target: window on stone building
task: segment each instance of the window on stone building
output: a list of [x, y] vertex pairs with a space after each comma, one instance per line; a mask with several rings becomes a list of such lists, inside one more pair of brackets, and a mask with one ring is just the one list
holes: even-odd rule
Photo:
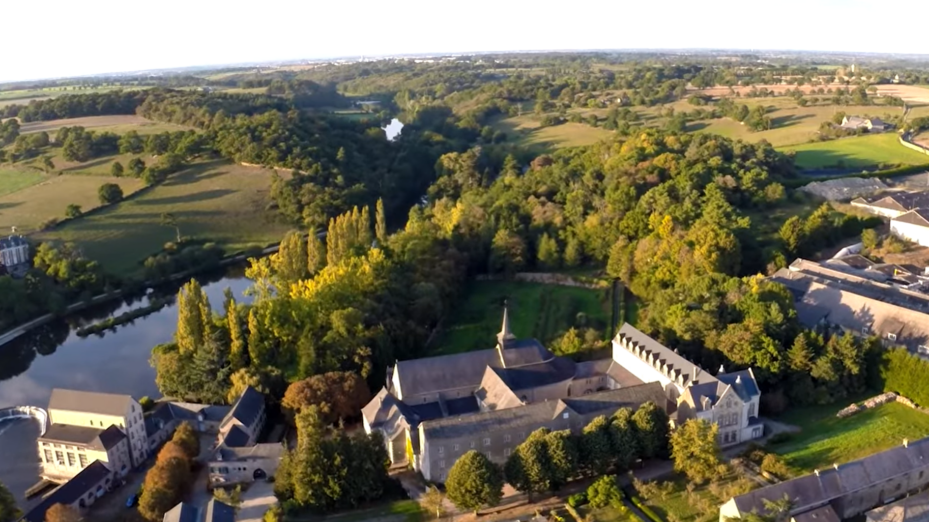
[[87, 465], [87, 459], [86, 455], [82, 453], [78, 455], [79, 461], [81, 468], [85, 468]]
[[439, 446], [437, 449], [437, 452], [439, 456], [444, 455], [444, 448], [443, 446]]
[[454, 447], [454, 451], [456, 451], [456, 452], [460, 450], [460, 446], [459, 444], [455, 444]]
[[896, 334], [890, 333], [888, 333], [887, 336], [888, 339], [892, 341], [896, 341], [897, 339], [897, 338]]
[[471, 441], [470, 444], [470, 448], [472, 448], [472, 449], [476, 447], [476, 443], [475, 441]]
[[440, 460], [439, 465], [440, 469], [445, 469], [446, 465], [446, 461], [444, 460]]
[[750, 403], [749, 406], [748, 414], [750, 417], [755, 415], [755, 405], [754, 403]]
[[74, 453], [69, 452], [68, 454], [67, 452], [68, 466], [72, 467], [76, 465], [76, 461]]
[[509, 434], [505, 434], [503, 438], [504, 440], [504, 442], [509, 442], [511, 441], [511, 437]]
[[512, 451], [510, 448], [505, 448], [504, 451], [504, 455], [505, 457], [509, 457], [511, 455]]
[[55, 454], [56, 459], [56, 463], [60, 465], [64, 463], [64, 456], [63, 452], [60, 451], [56, 451]]
[[489, 446], [491, 443], [491, 439], [489, 438], [484, 438], [483, 441], [484, 446]]
[[49, 450], [44, 450], [45, 461], [49, 463], [53, 462], [52, 456], [52, 452]]

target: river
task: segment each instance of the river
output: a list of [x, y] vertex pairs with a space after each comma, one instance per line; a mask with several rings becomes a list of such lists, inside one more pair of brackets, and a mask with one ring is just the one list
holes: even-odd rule
[[389, 124], [383, 128], [384, 131], [388, 140], [392, 141], [399, 137], [402, 129], [404, 125], [399, 119], [393, 118]]
[[[173, 303], [157, 312], [106, 332], [102, 337], [93, 335], [81, 339], [74, 331], [76, 326], [93, 322], [90, 318], [69, 317], [68, 322], [60, 321], [38, 328], [7, 344], [0, 346], [0, 408], [25, 405], [47, 408], [52, 388], [69, 388], [90, 391], [129, 394], [138, 399], [144, 396], [161, 397], [154, 382], [155, 372], [148, 363], [152, 346], [172, 341], [177, 319], [177, 306]], [[35, 443], [40, 431], [36, 420], [23, 419], [0, 423], [0, 481], [8, 487], [25, 511], [36, 501], [25, 503], [23, 497], [25, 490], [37, 482], [39, 469]], [[239, 268], [225, 273], [200, 279], [215, 311], [221, 311], [224, 289], [230, 287], [239, 301], [248, 301], [242, 294], [250, 283]], [[96, 310], [95, 320], [118, 314], [145, 304], [145, 300], [135, 304], [113, 303], [105, 310]]]

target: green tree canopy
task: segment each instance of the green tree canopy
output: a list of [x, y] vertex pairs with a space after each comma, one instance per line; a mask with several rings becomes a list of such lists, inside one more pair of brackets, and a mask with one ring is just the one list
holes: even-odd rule
[[700, 419], [691, 419], [686, 422], [671, 435], [671, 452], [675, 470], [684, 474], [692, 481], [698, 484], [702, 483], [716, 476], [717, 468], [721, 462], [718, 441], [718, 435], [719, 425]]
[[445, 484], [448, 498], [459, 509], [476, 512], [483, 506], [496, 506], [502, 498], [503, 474], [498, 466], [490, 461], [484, 454], [474, 450], [470, 450], [458, 459], [449, 471]]

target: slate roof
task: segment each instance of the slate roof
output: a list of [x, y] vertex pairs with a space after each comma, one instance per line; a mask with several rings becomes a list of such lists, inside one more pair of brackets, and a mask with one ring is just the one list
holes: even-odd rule
[[247, 386], [224, 419], [221, 425], [226, 425], [231, 419], [235, 419], [243, 425], [247, 427], [252, 427], [259, 417], [265, 404], [263, 395], [251, 386]]
[[165, 513], [163, 518], [163, 522], [198, 522], [198, 509], [191, 504], [182, 502], [176, 505]]
[[[681, 377], [683, 381], [682, 387], [686, 387], [692, 380], [698, 383], [715, 382], [715, 378], [690, 361], [629, 324], [625, 323], [620, 329], [614, 341], [621, 347], [629, 351], [651, 366], [655, 371], [664, 375], [674, 382], [678, 382], [677, 375]], [[630, 347], [634, 347], [639, 353], [622, 345], [625, 341]], [[658, 368], [650, 361], [658, 361]]]
[[730, 385], [740, 398], [746, 402], [760, 394], [756, 381], [751, 370], [749, 369], [729, 373], [717, 374], [716, 377], [720, 382], [720, 389]]
[[235, 522], [235, 509], [228, 505], [218, 501], [214, 498], [208, 502], [204, 511], [203, 522]]
[[499, 368], [487, 367], [485, 373], [484, 378], [481, 383], [481, 388], [476, 391], [475, 395], [478, 401], [484, 404], [486, 408], [496, 410], [520, 406], [524, 403], [514, 392], [512, 388], [505, 382], [504, 377], [501, 373], [507, 371]]
[[97, 485], [112, 473], [100, 460], [96, 460], [82, 470], [70, 480], [55, 490], [24, 516], [22, 520], [26, 522], [44, 522], [47, 510], [57, 503], [69, 505], [75, 503], [89, 492], [94, 490]]
[[833, 467], [749, 492], [731, 499], [740, 513], [748, 513], [754, 510], [759, 513], [765, 513], [764, 500], [775, 501], [787, 496], [794, 503], [793, 514], [808, 511], [810, 507], [823, 504], [846, 494], [875, 485], [906, 473], [929, 467], [929, 437], [871, 455], [862, 459]]
[[21, 246], [28, 244], [24, 237], [20, 235], [11, 235], [11, 236], [0, 238], [0, 250]]
[[506, 368], [512, 368], [542, 363], [552, 359], [554, 355], [544, 347], [541, 344], [537, 339], [518, 339], [507, 342], [505, 347], [502, 351], [502, 361], [500, 361], [501, 357], [497, 357], [496, 364], [501, 364]]
[[901, 500], [875, 508], [865, 513], [867, 522], [924, 522], [929, 520], [929, 492], [923, 492], [918, 494], [912, 495]]
[[[535, 363], [529, 363], [515, 367], [508, 365], [504, 368], [493, 368], [502, 381], [513, 391], [535, 388], [570, 380], [574, 378], [576, 371], [576, 365], [572, 360], [564, 357], [555, 357], [549, 354], [549, 358]], [[511, 350], [503, 350], [504, 356]]]
[[132, 397], [128, 395], [91, 392], [55, 388], [52, 392], [48, 408], [54, 422], [54, 414], [51, 410], [75, 411], [103, 415], [123, 417], [129, 410], [131, 405], [134, 401]]
[[216, 461], [225, 461], [244, 460], [252, 458], [278, 458], [284, 453], [284, 446], [280, 443], [261, 443], [246, 447], [220, 448], [213, 456]]
[[371, 429], [379, 429], [385, 432], [391, 440], [403, 429], [415, 426], [418, 422], [418, 417], [406, 404], [399, 400], [385, 388], [380, 390], [362, 410], [362, 414]]
[[421, 421], [439, 418], [443, 416], [442, 408], [438, 402], [429, 402], [431, 403], [408, 405], [409, 410], [413, 412], [415, 418]]
[[127, 437], [117, 426], [112, 425], [105, 429], [57, 424], [52, 424], [38, 440], [48, 442], [61, 443], [87, 447], [101, 451], [106, 451], [114, 447]]
[[923, 227], [929, 227], [929, 208], [917, 208], [894, 218], [891, 220], [893, 221], [910, 224]]
[[447, 411], [449, 416], [454, 416], [481, 411], [477, 402], [474, 396], [468, 396], [466, 397], [458, 398], [445, 401]]
[[222, 440], [221, 444], [231, 448], [247, 446], [249, 441], [249, 434], [247, 433], [237, 425], [235, 425], [226, 433]]
[[831, 505], [827, 505], [792, 517], [794, 522], [841, 522], [841, 520]]
[[482, 380], [485, 368], [495, 360], [499, 360], [496, 349], [484, 350], [417, 359], [405, 361], [398, 361], [394, 370], [395, 374], [399, 380], [401, 396], [410, 397], [425, 393], [462, 388], [477, 388]]
[[898, 191], [868, 200], [861, 198], [855, 200], [855, 204], [871, 206], [892, 210], [904, 212], [923, 207], [929, 207], [929, 192], [912, 192]]
[[452, 439], [495, 431], [523, 427], [536, 427], [552, 420], [560, 413], [567, 409], [581, 414], [579, 410], [584, 411], [587, 415], [599, 412], [610, 414], [623, 407], [637, 407], [649, 401], [655, 402], [661, 406], [666, 406], [667, 400], [665, 393], [660, 383], [654, 382], [637, 386], [586, 395], [582, 397], [536, 403], [523, 406], [423, 422], [420, 427], [429, 439]]

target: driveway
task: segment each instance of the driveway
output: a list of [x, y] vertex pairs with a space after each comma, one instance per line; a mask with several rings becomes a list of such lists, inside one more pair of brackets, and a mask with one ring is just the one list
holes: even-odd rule
[[243, 491], [241, 495], [242, 501], [237, 512], [236, 517], [237, 522], [261, 522], [264, 514], [267, 510], [275, 504], [276, 500], [273, 490], [273, 483], [265, 481], [257, 481], [249, 486], [247, 490]]

